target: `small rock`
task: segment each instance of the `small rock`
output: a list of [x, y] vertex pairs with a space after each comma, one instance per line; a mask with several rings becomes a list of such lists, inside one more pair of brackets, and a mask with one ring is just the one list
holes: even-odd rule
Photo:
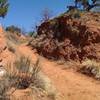
[[2, 65], [0, 65], [0, 68], [4, 66]]
[[7, 49], [7, 46], [6, 46], [2, 49], [5, 50]]
[[2, 59], [0, 59], [0, 62], [2, 62]]

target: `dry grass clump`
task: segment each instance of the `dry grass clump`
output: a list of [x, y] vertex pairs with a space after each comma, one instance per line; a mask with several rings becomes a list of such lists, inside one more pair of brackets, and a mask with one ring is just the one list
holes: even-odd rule
[[80, 69], [81, 72], [90, 76], [92, 76], [97, 79], [100, 79], [100, 62], [98, 62], [94, 60], [92, 60], [86, 59], [86, 60], [82, 62], [81, 66], [82, 66]]
[[16, 35], [12, 33], [8, 32], [6, 34], [7, 41], [10, 41], [14, 43], [14, 44], [18, 44], [18, 39]]
[[[47, 97], [53, 99], [51, 100], [55, 100], [56, 96], [56, 90], [55, 88], [48, 77], [44, 75], [41, 71], [39, 63], [39, 58], [36, 62], [36, 63], [33, 64], [30, 59], [30, 58], [23, 56], [21, 56], [20, 59], [16, 60], [14, 64], [14, 66], [16, 69], [16, 71], [12, 71], [12, 72], [7, 71], [7, 73], [3, 78], [3, 80], [1, 80], [0, 85], [0, 95], [0, 100], [10, 100], [10, 98], [12, 95], [14, 91], [15, 93], [16, 89], [22, 89], [31, 88], [34, 92], [34, 87], [42, 91], [43, 91], [43, 92]], [[14, 88], [14, 89], [9, 95], [9, 91], [12, 89]], [[10, 64], [6, 65], [9, 66], [6, 68], [10, 68], [11, 65]], [[3, 98], [5, 99], [1, 99], [1, 98]]]
[[41, 72], [40, 64], [38, 63], [40, 63], [40, 59], [37, 60], [35, 64], [32, 64], [31, 60], [29, 58], [25, 58], [23, 55], [20, 59], [21, 60], [16, 61], [15, 64], [15, 65], [18, 70], [19, 77], [17, 85], [18, 88], [24, 89], [30, 87], [31, 89], [35, 87], [39, 89], [41, 89], [46, 92], [46, 95], [50, 98], [52, 98], [52, 100], [55, 100], [56, 96], [56, 90], [55, 88], [48, 77]]
[[18, 76], [17, 84], [17, 88], [19, 88], [23, 89], [27, 88], [32, 84], [34, 84], [34, 82], [36, 79], [36, 77], [39, 71], [40, 71], [39, 60], [37, 60], [35, 64], [32, 64], [31, 60], [30, 59], [23, 56], [18, 60], [14, 63], [14, 64], [17, 69], [17, 78]]
[[14, 89], [15, 90], [10, 93], [9, 94], [10, 89], [12, 89], [13, 88], [15, 83], [16, 76], [13, 72], [12, 74], [8, 72], [9, 73], [4, 74], [1, 78], [0, 76], [0, 100], [10, 100], [10, 96], [12, 95], [12, 93], [16, 90]]
[[16, 47], [11, 41], [7, 41], [7, 47], [10, 52], [15, 53], [16, 51]]
[[8, 94], [7, 93], [10, 87], [10, 86], [9, 82], [7, 78], [0, 80], [0, 100], [9, 100], [10, 98]]
[[[7, 71], [6, 75], [2, 76], [1, 80], [0, 81], [0, 100], [10, 100], [10, 97], [15, 90], [18, 89], [25, 89], [29, 87], [30, 87], [31, 84], [34, 84], [35, 79], [37, 74], [40, 70], [40, 69], [39, 65], [38, 67], [39, 61], [38, 59], [37, 62], [35, 64], [31, 65], [31, 63], [30, 59], [23, 56], [19, 59], [19, 60], [14, 63], [14, 64], [17, 69], [17, 71], [12, 71], [14, 72]], [[11, 88], [15, 88], [14, 91], [13, 91], [9, 94], [10, 89], [13, 89]], [[10, 69], [11, 65], [11, 64], [7, 64], [7, 65]]]
[[[37, 74], [37, 76], [35, 82], [34, 81], [35, 86], [45, 91], [47, 95], [51, 98], [51, 97], [54, 98], [55, 98], [57, 92], [54, 86], [51, 81], [44, 73], [40, 72]], [[53, 98], [52, 100], [54, 100]], [[37, 85], [37, 83], [38, 83], [38, 84]]]

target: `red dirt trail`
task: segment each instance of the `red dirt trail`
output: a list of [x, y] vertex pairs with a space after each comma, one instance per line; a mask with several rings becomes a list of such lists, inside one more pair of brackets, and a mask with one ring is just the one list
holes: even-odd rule
[[[74, 71], [75, 70], [70, 69], [64, 70], [61, 68], [61, 65], [58, 65], [54, 62], [52, 62], [44, 58], [41, 58], [40, 61], [41, 66], [44, 73], [50, 78], [52, 82], [55, 86], [61, 95], [62, 99], [60, 100], [100, 100], [100, 82], [95, 80], [91, 78]], [[31, 56], [34, 61], [36, 61], [38, 55], [31, 50], [32, 49], [24, 45], [22, 45], [17, 48], [20, 53], [26, 56]], [[64, 64], [63, 66], [65, 66]]]

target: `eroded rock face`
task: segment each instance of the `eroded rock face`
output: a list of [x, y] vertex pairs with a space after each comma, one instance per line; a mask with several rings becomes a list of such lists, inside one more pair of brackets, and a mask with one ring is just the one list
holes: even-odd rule
[[61, 58], [65, 58], [67, 60], [71, 60], [69, 59], [76, 60], [82, 60], [86, 58], [95, 59], [100, 59], [100, 23], [100, 14], [98, 13], [92, 13], [88, 12], [90, 13], [85, 13], [79, 18], [72, 18], [67, 14], [61, 16], [43, 23], [39, 26], [38, 30], [38, 34], [36, 38], [31, 43], [32, 46], [37, 49], [37, 51], [41, 54], [46, 57], [52, 58], [52, 57], [57, 59]]

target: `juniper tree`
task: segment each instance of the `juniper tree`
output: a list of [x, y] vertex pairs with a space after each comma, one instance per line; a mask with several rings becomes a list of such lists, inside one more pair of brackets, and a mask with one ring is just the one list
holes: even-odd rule
[[83, 8], [84, 10], [89, 11], [93, 8], [96, 7], [100, 7], [100, 0], [75, 0], [75, 6], [76, 8], [79, 3], [83, 6]]
[[9, 5], [8, 0], [0, 0], [0, 17], [4, 18], [6, 15], [7, 14]]

